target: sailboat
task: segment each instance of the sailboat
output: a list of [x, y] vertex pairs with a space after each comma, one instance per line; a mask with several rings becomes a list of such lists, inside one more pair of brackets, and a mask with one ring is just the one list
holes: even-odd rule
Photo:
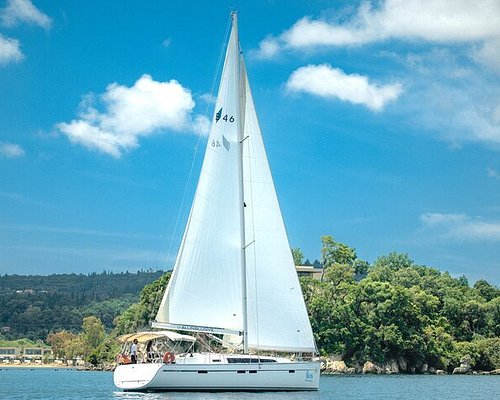
[[152, 326], [159, 329], [207, 334], [232, 348], [232, 352], [188, 352], [174, 355], [170, 353], [159, 362], [121, 365], [114, 370], [115, 386], [128, 391], [193, 390], [234, 391], [319, 390], [320, 363], [314, 358], [317, 350], [286, 233], [263, 142], [239, 42], [237, 12], [230, 15], [232, 24], [217, 99], [205, 154], [195, 195], [172, 275]]

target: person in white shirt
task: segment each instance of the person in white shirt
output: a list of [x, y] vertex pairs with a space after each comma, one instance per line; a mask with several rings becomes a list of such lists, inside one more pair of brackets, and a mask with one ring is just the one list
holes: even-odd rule
[[137, 362], [137, 346], [138, 340], [136, 339], [135, 338], [130, 348], [131, 362], [132, 364], [136, 364]]

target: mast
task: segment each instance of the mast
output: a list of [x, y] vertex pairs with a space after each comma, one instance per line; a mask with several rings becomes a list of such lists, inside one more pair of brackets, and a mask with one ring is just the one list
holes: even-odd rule
[[[240, 198], [240, 227], [241, 249], [241, 268], [242, 290], [242, 302], [243, 336], [242, 340], [244, 353], [248, 353], [248, 320], [247, 279], [246, 256], [245, 221], [244, 185], [243, 162], [243, 147], [245, 138], [243, 137], [244, 123], [244, 107], [242, 107], [242, 94], [240, 53], [238, 55], [238, 86], [238, 94], [237, 98], [239, 114], [237, 130], [237, 135], [239, 144], [238, 149], [239, 188]], [[237, 44], [239, 49], [238, 25], [237, 12], [233, 11], [231, 14], [232, 22]]]

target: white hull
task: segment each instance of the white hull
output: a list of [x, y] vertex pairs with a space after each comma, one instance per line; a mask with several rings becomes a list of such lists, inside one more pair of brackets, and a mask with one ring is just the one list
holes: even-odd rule
[[242, 363], [222, 364], [131, 364], [118, 366], [114, 373], [114, 382], [117, 387], [127, 391], [294, 391], [319, 390], [320, 362], [291, 362], [289, 363], [278, 363], [246, 364]]

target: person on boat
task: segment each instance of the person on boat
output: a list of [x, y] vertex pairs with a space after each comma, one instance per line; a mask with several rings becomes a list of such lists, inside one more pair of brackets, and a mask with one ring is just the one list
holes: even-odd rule
[[152, 362], [153, 358], [152, 348], [153, 342], [151, 339], [150, 342], [149, 340], [146, 347], [147, 361], [148, 362]]
[[136, 339], [134, 339], [130, 349], [131, 361], [132, 364], [137, 364], [137, 348], [138, 340]]

